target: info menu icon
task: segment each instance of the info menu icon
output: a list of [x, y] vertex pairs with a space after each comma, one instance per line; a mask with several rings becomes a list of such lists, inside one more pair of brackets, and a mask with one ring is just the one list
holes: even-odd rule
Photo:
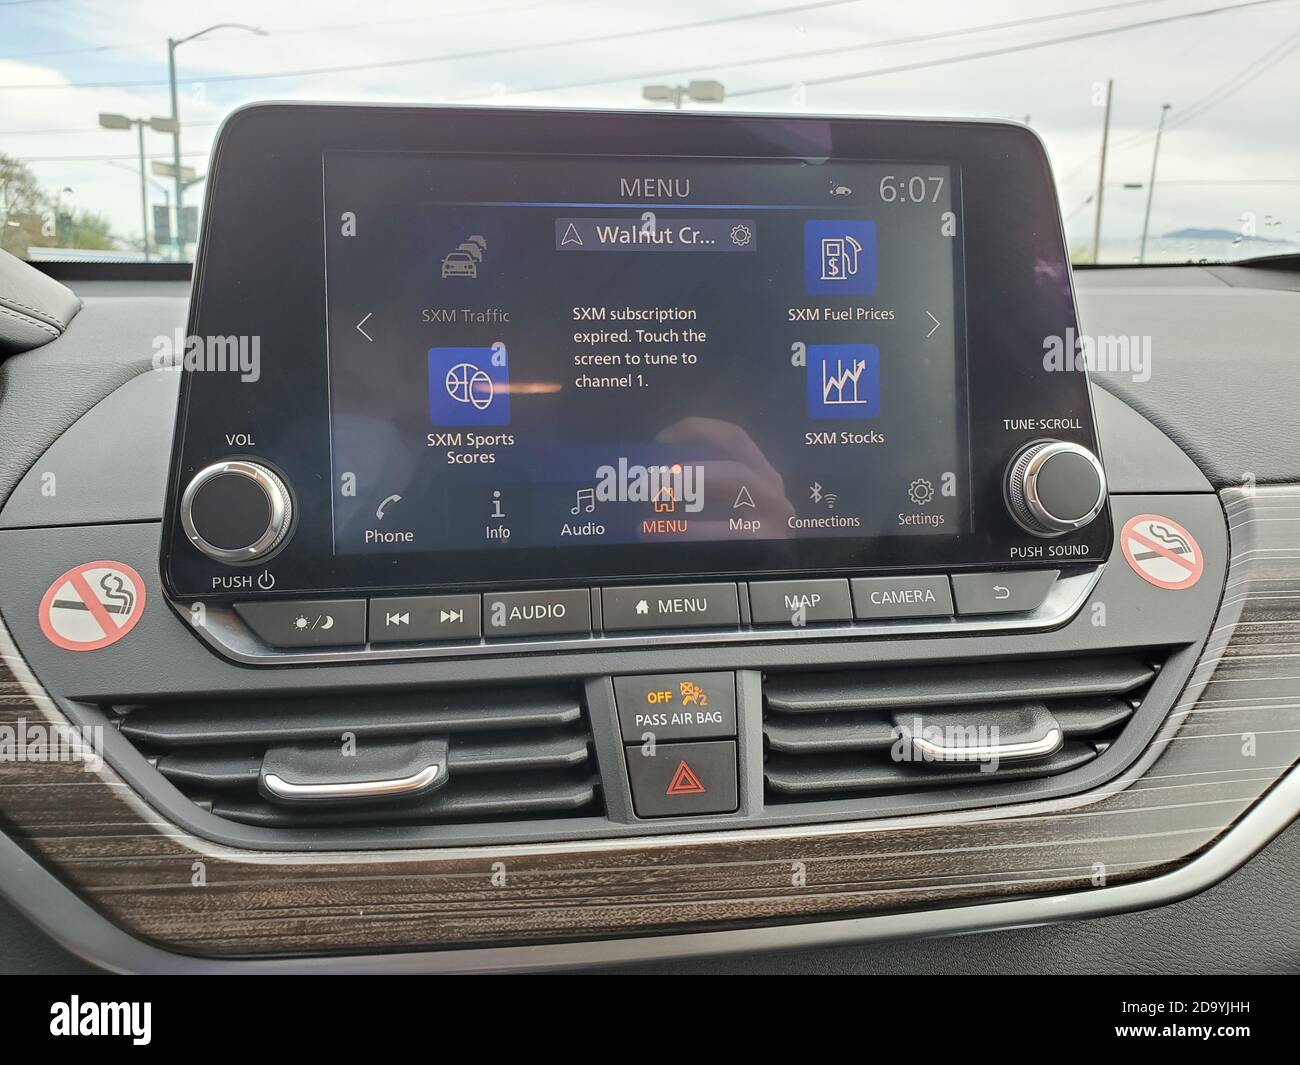
[[827, 295], [865, 295], [874, 293], [877, 281], [876, 246], [876, 224], [869, 220], [809, 220], [804, 224], [804, 271], [806, 291], [810, 294]]
[[445, 426], [504, 425], [509, 423], [509, 383], [508, 364], [504, 350], [498, 352], [491, 348], [433, 348], [428, 351], [429, 397], [430, 420], [432, 424]]
[[815, 419], [861, 419], [878, 417], [880, 409], [879, 351], [877, 345], [813, 345], [808, 347], [806, 372], [808, 417]]

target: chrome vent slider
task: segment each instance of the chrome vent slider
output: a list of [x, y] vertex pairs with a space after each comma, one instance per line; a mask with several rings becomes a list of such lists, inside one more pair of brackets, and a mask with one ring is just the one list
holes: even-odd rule
[[285, 803], [337, 803], [415, 799], [447, 784], [448, 740], [426, 738], [408, 742], [383, 741], [367, 743], [352, 750], [345, 744], [284, 745], [268, 748], [263, 758], [258, 784], [260, 793], [270, 801]]
[[174, 701], [170, 703], [115, 706], [113, 711], [119, 730], [154, 766], [159, 773], [201, 809], [231, 821], [268, 828], [325, 828], [460, 823], [584, 815], [602, 809], [591, 735], [580, 693], [572, 687], [557, 686], [303, 697]]

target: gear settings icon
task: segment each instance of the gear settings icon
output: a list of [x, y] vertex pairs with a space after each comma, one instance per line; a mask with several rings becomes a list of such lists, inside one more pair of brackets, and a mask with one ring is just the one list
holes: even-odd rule
[[909, 497], [916, 506], [923, 506], [929, 503], [934, 497], [934, 487], [929, 480], [922, 478], [917, 478], [909, 484], [908, 493]]
[[733, 226], [730, 232], [730, 237], [733, 243], [738, 247], [745, 247], [750, 244], [753, 236], [752, 232], [749, 226], [742, 223]]

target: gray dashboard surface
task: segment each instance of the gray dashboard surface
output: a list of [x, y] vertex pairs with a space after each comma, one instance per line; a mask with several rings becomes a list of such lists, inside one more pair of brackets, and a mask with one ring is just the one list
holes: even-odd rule
[[1296, 272], [1266, 268], [1188, 266], [1075, 271], [1082, 332], [1098, 337], [1150, 338], [1150, 380], [1119, 369], [1100, 369], [1091, 379], [1146, 416], [1189, 453], [1217, 488], [1253, 478], [1260, 484], [1300, 481], [1300, 420], [1294, 404], [1300, 392], [1300, 293], [1291, 289]]
[[175, 298], [127, 297], [89, 299], [61, 337], [40, 348], [0, 361], [0, 503], [7, 498], [24, 474], [69, 426], [120, 385], [151, 368], [155, 338], [184, 327], [186, 300]]

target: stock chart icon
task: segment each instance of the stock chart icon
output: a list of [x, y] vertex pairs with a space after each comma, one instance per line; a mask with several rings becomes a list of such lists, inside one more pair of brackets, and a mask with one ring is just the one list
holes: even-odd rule
[[813, 345], [808, 347], [806, 372], [808, 417], [815, 419], [865, 419], [877, 417], [880, 409], [879, 353], [877, 345]]

